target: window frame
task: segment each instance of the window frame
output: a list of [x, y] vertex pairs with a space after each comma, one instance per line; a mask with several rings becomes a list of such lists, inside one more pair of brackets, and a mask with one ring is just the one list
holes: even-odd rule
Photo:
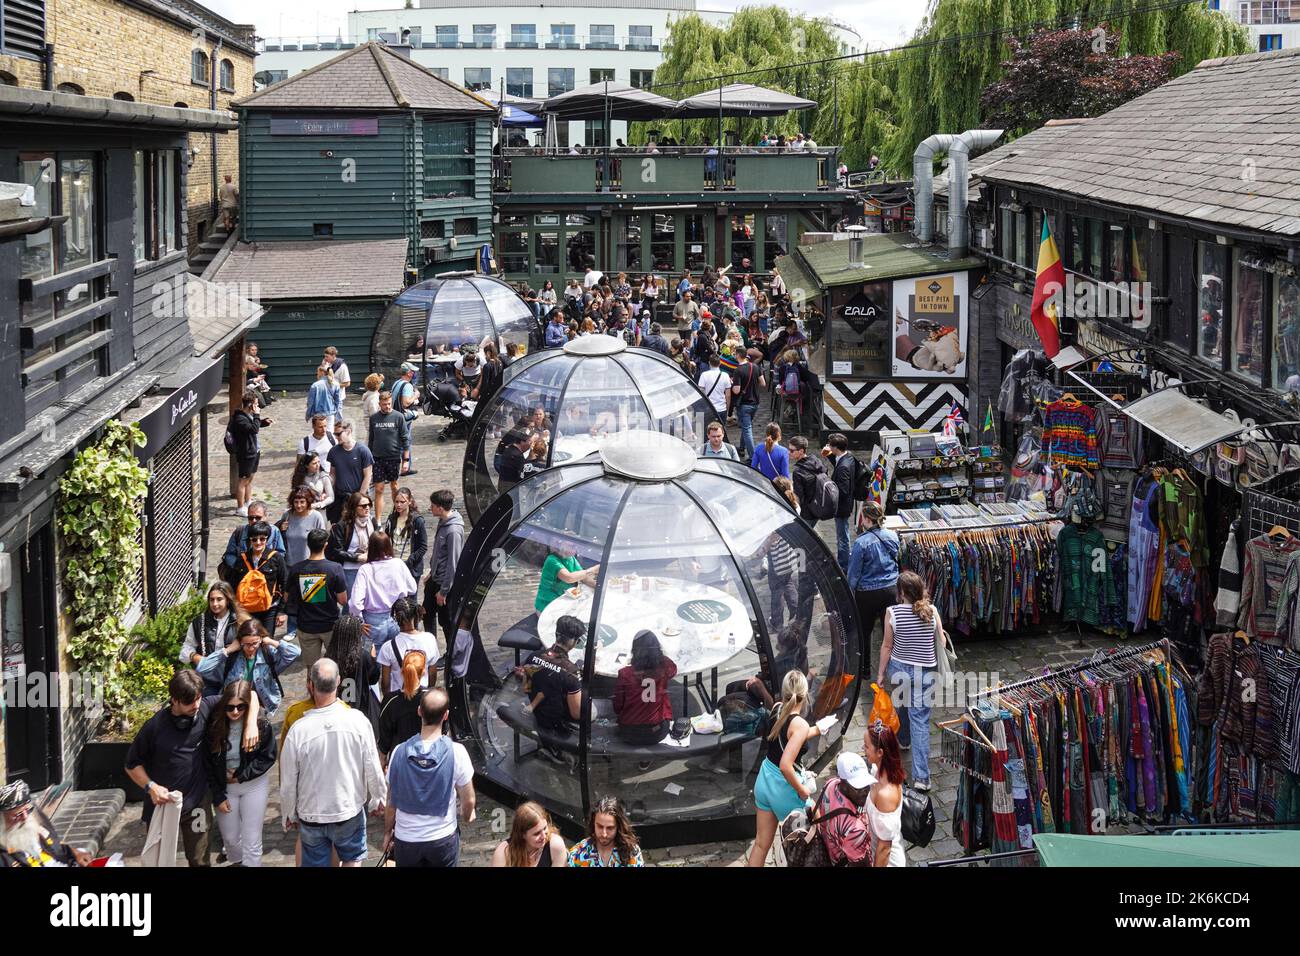
[[[476, 92], [484, 90], [491, 90], [493, 85], [492, 70], [491, 66], [466, 66], [463, 73], [464, 87], [471, 92]], [[478, 79], [471, 81], [469, 75], [472, 70], [478, 74]], [[486, 81], [481, 77], [486, 72]]]
[[[184, 244], [181, 216], [184, 206], [180, 193], [180, 149], [138, 149], [134, 151], [136, 193], [133, 214], [135, 228], [145, 225], [145, 234], [135, 236], [136, 265], [155, 264], [183, 250]], [[165, 187], [165, 177], [160, 170], [171, 164], [171, 208], [172, 243], [167, 243], [166, 204], [162, 199], [161, 189]], [[142, 206], [142, 198], [148, 200]], [[170, 162], [163, 162], [165, 156]]]
[[[548, 98], [565, 92], [569, 92], [576, 88], [576, 75], [574, 67], [547, 67], [547, 94]], [[568, 85], [562, 89], [557, 89], [553, 79], [555, 72], [567, 74]]]
[[[422, 129], [423, 161], [423, 174], [422, 193], [424, 202], [461, 202], [478, 198], [478, 177], [476, 143], [477, 128], [474, 120], [447, 120], [425, 119]], [[463, 127], [465, 134], [463, 152], [452, 152], [452, 145], [432, 143], [430, 135], [431, 129], [454, 127]], [[469, 160], [469, 174], [431, 174], [430, 170], [430, 160]], [[470, 183], [468, 194], [430, 195], [430, 183], [457, 183]], [[447, 146], [446, 150], [438, 151], [430, 146]]]
[[219, 87], [221, 91], [231, 93], [235, 91], [235, 66], [233, 61], [228, 58], [224, 58], [220, 61], [219, 68]]
[[191, 53], [191, 84], [207, 88], [211, 82], [211, 59], [203, 49], [194, 48]]
[[[516, 96], [527, 99], [531, 99], [533, 95], [534, 83], [534, 67], [530, 66], [523, 67], [506, 67], [506, 94], [512, 96]], [[526, 84], [518, 81], [511, 82], [511, 73], [526, 74], [527, 78]]]

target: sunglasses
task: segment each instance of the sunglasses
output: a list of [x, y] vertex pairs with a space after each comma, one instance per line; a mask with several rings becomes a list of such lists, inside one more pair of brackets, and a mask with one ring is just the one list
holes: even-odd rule
[[371, 503], [368, 502], [364, 503], [357, 503], [356, 508], [360, 509], [365, 508], [363, 509], [368, 509], [371, 507]]
[[265, 536], [256, 536], [250, 538], [250, 542], [254, 543], [261, 542], [265, 542], [269, 539]]
[[226, 713], [237, 713], [245, 711], [247, 709], [246, 705], [240, 704], [229, 704], [226, 708]]

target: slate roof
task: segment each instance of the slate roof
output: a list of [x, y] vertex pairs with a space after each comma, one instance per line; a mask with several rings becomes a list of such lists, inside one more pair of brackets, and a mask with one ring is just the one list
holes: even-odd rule
[[[797, 247], [797, 273], [805, 273], [822, 289], [847, 284], [978, 268], [984, 264], [983, 258], [972, 255], [950, 261], [946, 247], [933, 245], [923, 249], [911, 233], [868, 234], [865, 238], [864, 258], [867, 268], [849, 265], [849, 240], [836, 240]], [[794, 282], [804, 278], [798, 274], [787, 275], [788, 257], [776, 260], [788, 288], [795, 288]]]
[[[1014, 140], [970, 157], [968, 167], [971, 178], [969, 189], [969, 199], [974, 202], [979, 192], [979, 180], [983, 173], [1012, 158], [1035, 149], [1051, 150], [1063, 133], [1071, 127], [1090, 122], [1086, 119], [1051, 120], [1045, 125]], [[933, 189], [935, 196], [947, 196], [949, 182], [948, 167], [934, 176]]]
[[395, 239], [354, 241], [318, 240], [239, 243], [211, 278], [214, 283], [258, 283], [260, 287], [259, 301], [341, 298], [385, 298], [394, 296], [403, 289], [408, 239]]
[[495, 105], [397, 53], [383, 43], [369, 42], [233, 103], [237, 108], [293, 109], [429, 110], [433, 111], [490, 115], [497, 111]]
[[990, 166], [985, 156], [980, 174], [986, 181], [1043, 188], [1089, 199], [1202, 222], [1288, 236], [1300, 236], [1300, 48], [1207, 60], [1188, 73], [1101, 116], [1025, 144], [1028, 136], [1009, 144], [1012, 154]]
[[[186, 275], [186, 319], [194, 344], [193, 353], [195, 357], [216, 357], [242, 333], [258, 324], [265, 310], [252, 301], [236, 296], [233, 291], [196, 277]], [[191, 291], [192, 285], [198, 287], [198, 293]]]

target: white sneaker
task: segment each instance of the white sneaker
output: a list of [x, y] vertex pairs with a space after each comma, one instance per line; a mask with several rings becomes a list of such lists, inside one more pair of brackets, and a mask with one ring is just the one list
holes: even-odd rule
[[235, 513], [239, 516], [244, 517], [248, 517], [248, 510], [246, 506], [242, 506], [237, 508]]
[[921, 781], [914, 784], [912, 788], [919, 792], [926, 793], [931, 792], [931, 784], [927, 781]]

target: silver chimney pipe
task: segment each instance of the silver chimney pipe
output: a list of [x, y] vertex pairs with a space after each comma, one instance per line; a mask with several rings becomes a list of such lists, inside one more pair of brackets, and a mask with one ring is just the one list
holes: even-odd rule
[[965, 257], [968, 249], [968, 188], [969, 182], [968, 163], [971, 150], [983, 150], [993, 145], [1003, 134], [1003, 130], [976, 129], [963, 132], [949, 150], [949, 205], [948, 244], [950, 259], [955, 260]]
[[962, 258], [968, 249], [968, 217], [967, 213], [968, 163], [970, 151], [988, 148], [1003, 135], [1004, 130], [969, 130], [961, 134], [935, 134], [923, 141], [914, 152], [913, 167], [914, 215], [917, 238], [925, 243], [933, 240], [933, 161], [936, 155], [946, 152], [950, 158], [949, 171], [949, 214], [948, 245], [951, 258]]

